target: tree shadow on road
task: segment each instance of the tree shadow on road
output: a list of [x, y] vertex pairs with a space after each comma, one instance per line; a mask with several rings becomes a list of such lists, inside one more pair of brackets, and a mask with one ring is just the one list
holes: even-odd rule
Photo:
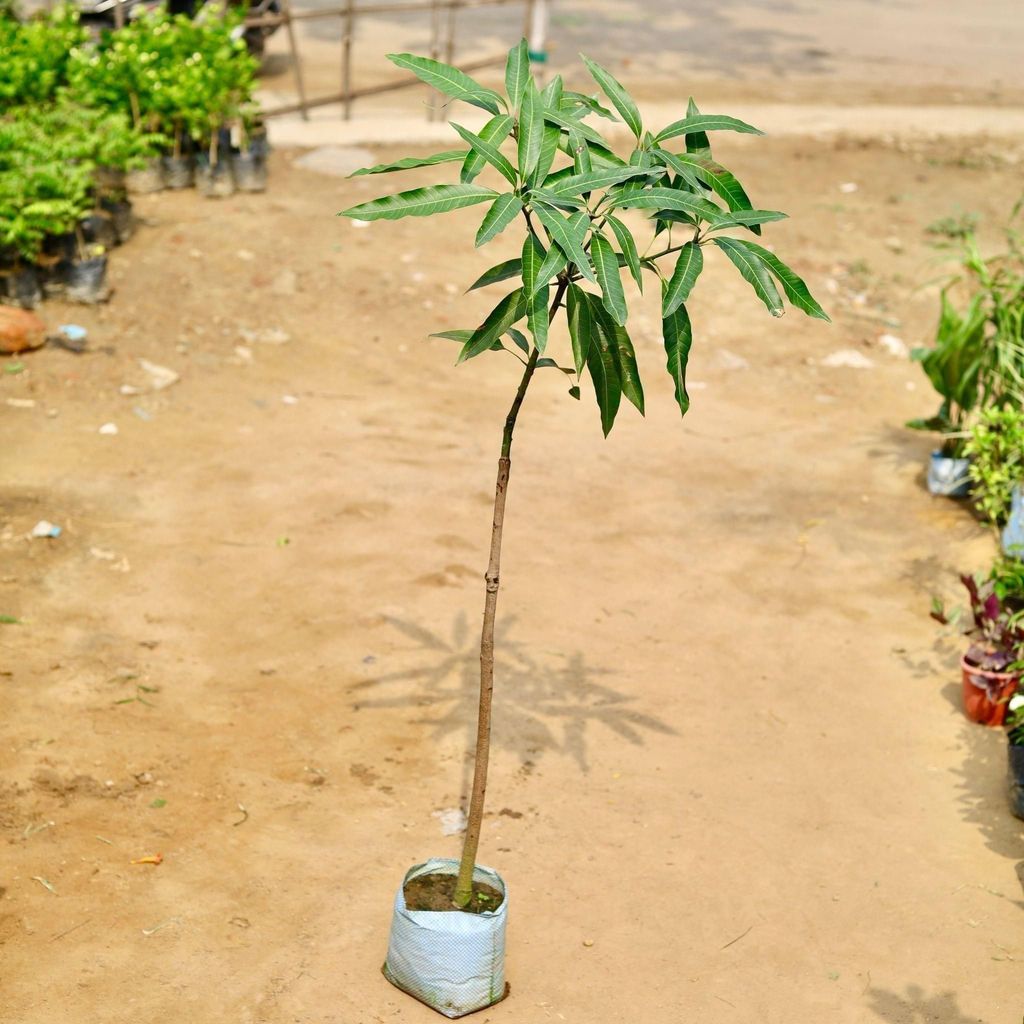
[[880, 1018], [888, 1024], [964, 1024], [986, 1024], [980, 1018], [969, 1016], [960, 1009], [956, 993], [949, 991], [929, 995], [918, 985], [912, 984], [907, 986], [903, 995], [876, 987], [868, 989], [869, 1008]]
[[[676, 735], [676, 731], [659, 719], [635, 708], [636, 696], [627, 695], [598, 680], [610, 672], [587, 664], [582, 653], [537, 657], [511, 636], [516, 619], [509, 617], [496, 624], [493, 746], [517, 753], [525, 763], [547, 751], [572, 756], [582, 771], [588, 771], [588, 736], [593, 725], [604, 727], [632, 746], [643, 746], [645, 732]], [[414, 623], [388, 617], [387, 622], [414, 645], [405, 650], [417, 656], [417, 665], [349, 685], [349, 692], [358, 698], [359, 709], [417, 707], [425, 709], [416, 722], [433, 726], [435, 739], [463, 731], [470, 747], [475, 739], [475, 717], [479, 688], [479, 647], [463, 613], [458, 614], [448, 638]]]

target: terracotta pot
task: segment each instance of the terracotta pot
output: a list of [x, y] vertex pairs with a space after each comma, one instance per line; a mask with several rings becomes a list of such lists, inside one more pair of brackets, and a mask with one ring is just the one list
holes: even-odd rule
[[1019, 674], [993, 672], [982, 669], [969, 663], [965, 654], [961, 661], [963, 706], [966, 715], [971, 721], [992, 726], [1001, 726], [1004, 722], [1007, 711], [1007, 703], [1016, 691], [1020, 678]]

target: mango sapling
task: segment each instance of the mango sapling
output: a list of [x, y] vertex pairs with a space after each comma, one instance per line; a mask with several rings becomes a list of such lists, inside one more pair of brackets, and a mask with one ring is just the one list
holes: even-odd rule
[[[411, 905], [411, 888], [399, 892], [386, 972], [392, 982], [451, 1017], [491, 1004], [503, 996], [503, 937], [455, 924], [445, 932], [435, 910], [461, 910], [482, 918], [504, 916], [504, 888], [492, 894], [476, 885], [498, 877], [476, 865], [487, 783], [494, 674], [494, 629], [500, 581], [500, 559], [515, 426], [535, 372], [552, 369], [571, 377], [570, 396], [579, 399], [585, 375], [593, 387], [605, 436], [611, 431], [623, 396], [643, 415], [645, 398], [634, 347], [627, 330], [628, 304], [621, 276], [624, 268], [641, 291], [647, 274], [660, 288], [665, 359], [681, 414], [690, 408], [685, 376], [693, 333], [687, 303], [710, 251], [732, 263], [774, 317], [784, 314], [783, 296], [809, 316], [829, 320], [800, 277], [767, 248], [733, 230], [761, 235], [761, 227], [786, 215], [755, 208], [736, 177], [713, 159], [708, 133], [726, 131], [760, 136], [758, 129], [727, 115], [701, 113], [691, 100], [687, 115], [657, 132], [646, 130], [634, 100], [607, 70], [584, 56], [584, 64], [634, 138], [624, 158], [587, 120], [594, 114], [615, 121], [615, 115], [593, 96], [567, 90], [557, 75], [541, 92], [533, 80], [525, 40], [508, 53], [504, 96], [448, 65], [405, 53], [389, 58], [447, 96], [485, 110], [491, 118], [477, 131], [452, 123], [465, 146], [426, 157], [413, 157], [356, 171], [372, 175], [450, 163], [460, 165], [460, 182], [417, 188], [358, 204], [341, 215], [365, 221], [431, 216], [480, 204], [489, 204], [475, 239], [480, 247], [516, 224], [522, 236], [521, 256], [491, 267], [471, 287], [476, 290], [510, 280], [514, 285], [476, 328], [438, 334], [460, 344], [459, 364], [488, 352], [510, 352], [523, 368], [504, 423], [498, 462], [480, 649], [480, 689], [474, 775], [461, 862], [430, 862], [444, 898], [427, 908]], [[568, 326], [569, 366], [552, 357], [553, 325], [563, 309]], [[623, 214], [647, 212], [651, 241], [641, 250]], [[430, 919], [437, 970], [432, 972], [430, 939], [416, 936], [417, 913]], [[406, 878], [423, 884], [423, 864]], [[415, 957], [399, 946], [419, 942]], [[487, 170], [495, 187], [477, 182]], [[685, 232], [684, 240], [673, 242], [673, 232]]]

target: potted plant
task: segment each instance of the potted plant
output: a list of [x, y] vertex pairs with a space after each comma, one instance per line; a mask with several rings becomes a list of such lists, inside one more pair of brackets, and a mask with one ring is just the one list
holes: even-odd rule
[[[981, 255], [973, 227], [963, 229], [961, 243], [963, 277], [943, 290], [935, 346], [915, 349], [912, 353], [943, 400], [936, 416], [910, 421], [908, 427], [939, 432], [943, 439], [942, 447], [932, 454], [927, 477], [930, 492], [957, 497], [966, 495], [970, 489], [969, 458], [967, 450], [968, 431], [977, 412], [990, 408], [1020, 408], [1024, 402], [1024, 253], [1014, 230], [1006, 228], [1007, 252], [986, 258]], [[969, 289], [969, 299], [962, 315], [954, 305], [949, 292], [958, 284]], [[1011, 221], [1017, 216], [1023, 204], [1018, 203], [1011, 215]]]
[[1021, 494], [1021, 484], [1024, 479], [1024, 413], [1018, 407], [988, 408], [972, 428], [964, 453], [971, 461], [969, 473], [975, 507], [997, 532], [1001, 531], [1001, 542], [1005, 555], [1024, 557], [1024, 505]]
[[1011, 810], [1016, 817], [1024, 819], [1024, 693], [1019, 688], [1009, 700], [1007, 706], [1006, 727], [1008, 743], [1009, 794]]
[[[692, 101], [687, 115], [657, 133], [645, 129], [635, 102], [608, 71], [584, 57], [589, 71], [634, 138], [625, 159], [586, 120], [595, 111], [607, 113], [594, 98], [565, 89], [557, 76], [540, 92], [530, 73], [526, 41], [510, 50], [505, 73], [506, 96], [487, 88], [453, 67], [406, 53], [389, 58], [446, 95], [484, 109], [491, 117], [478, 133], [453, 124], [465, 147], [424, 158], [409, 158], [356, 172], [374, 174], [445, 163], [459, 164], [461, 182], [408, 190], [346, 209], [342, 215], [363, 220], [426, 216], [487, 203], [475, 243], [481, 246], [515, 223], [523, 237], [521, 257], [490, 268], [473, 286], [479, 288], [511, 280], [511, 288], [476, 328], [440, 334], [460, 344], [459, 363], [488, 352], [510, 352], [522, 371], [504, 423], [498, 463], [480, 650], [480, 693], [474, 776], [461, 860], [434, 859], [410, 869], [396, 895], [385, 972], [391, 982], [448, 1017], [458, 1017], [504, 997], [504, 930], [508, 893], [499, 875], [477, 863], [488, 771], [494, 660], [494, 628], [499, 587], [501, 547], [515, 426], [536, 371], [563, 373], [573, 380], [568, 393], [578, 400], [585, 373], [592, 383], [604, 435], [610, 433], [623, 396], [643, 414], [645, 398], [636, 356], [627, 329], [628, 305], [620, 274], [626, 268], [639, 288], [646, 273], [661, 288], [664, 353], [680, 411], [689, 409], [685, 377], [692, 336], [686, 302], [702, 270], [706, 250], [732, 263], [775, 317], [784, 312], [780, 288], [793, 305], [813, 317], [828, 319], [801, 279], [767, 248], [727, 232], [738, 229], [760, 234], [760, 225], [783, 218], [781, 213], [754, 209], [736, 178], [712, 159], [708, 132], [761, 133], [746, 123], [724, 115], [700, 113]], [[568, 327], [568, 366], [554, 356], [556, 316], [564, 309]], [[639, 250], [628, 220], [648, 214], [652, 244]], [[486, 169], [496, 187], [476, 183]]]
[[[986, 579], [980, 582], [972, 575], [962, 575], [961, 580], [969, 594], [971, 621], [963, 633], [971, 641], [961, 660], [962, 696], [965, 714], [971, 721], [987, 725], [1003, 725], [1006, 716], [1008, 700], [1016, 691], [1021, 679], [1020, 662], [1024, 648], [1024, 564], [1013, 559], [1000, 559], [995, 565]], [[949, 624], [958, 616], [947, 616], [941, 602], [935, 601], [930, 615], [942, 624]]]

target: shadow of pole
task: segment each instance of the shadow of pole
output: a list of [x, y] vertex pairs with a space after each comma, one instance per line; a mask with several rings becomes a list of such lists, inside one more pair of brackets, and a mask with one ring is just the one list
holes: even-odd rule
[[[633, 746], [643, 745], [646, 732], [677, 736], [676, 731], [659, 719], [632, 706], [638, 697], [622, 693], [597, 679], [610, 673], [588, 665], [582, 653], [538, 659], [510, 635], [516, 619], [506, 617], [496, 626], [493, 747], [516, 752], [525, 764], [548, 751], [569, 755], [585, 773], [588, 769], [588, 737], [593, 724], [603, 727]], [[418, 658], [415, 666], [351, 684], [347, 690], [358, 699], [359, 708], [423, 708], [425, 713], [415, 721], [432, 726], [436, 739], [462, 732], [470, 752], [475, 741], [477, 703], [479, 687], [479, 652], [477, 638], [470, 631], [462, 612], [455, 619], [448, 639], [415, 623], [388, 617], [389, 624], [414, 644], [407, 650]], [[464, 765], [463, 792], [468, 792], [470, 763]]]

